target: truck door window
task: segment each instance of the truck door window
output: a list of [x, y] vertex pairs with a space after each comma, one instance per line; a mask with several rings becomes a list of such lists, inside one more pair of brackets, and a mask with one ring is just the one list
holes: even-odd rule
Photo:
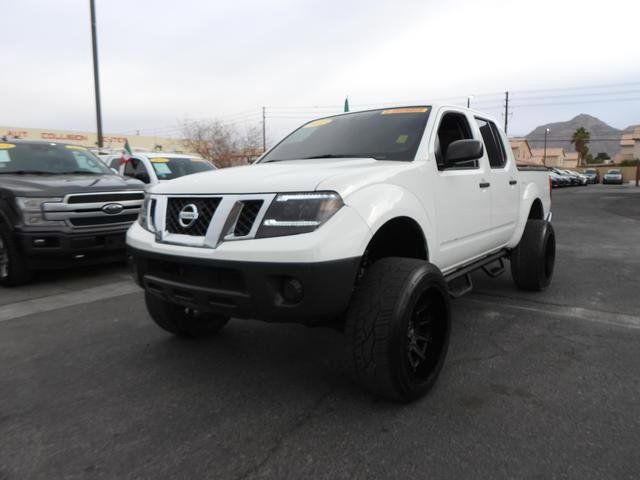
[[149, 183], [150, 181], [149, 175], [142, 161], [138, 159], [134, 158], [130, 158], [125, 165], [124, 176], [135, 178], [140, 180], [145, 183]]
[[491, 168], [503, 168], [506, 163], [506, 156], [499, 133], [496, 126], [492, 122], [476, 117], [476, 121], [478, 125], [484, 144]]
[[[454, 141], [465, 139], [473, 139], [468, 121], [464, 115], [457, 113], [450, 112], [445, 114], [442, 118], [437, 133], [435, 147], [435, 153], [438, 169], [444, 169], [445, 164], [444, 157], [448, 147]], [[467, 163], [455, 168], [479, 168], [478, 160], [471, 160]]]

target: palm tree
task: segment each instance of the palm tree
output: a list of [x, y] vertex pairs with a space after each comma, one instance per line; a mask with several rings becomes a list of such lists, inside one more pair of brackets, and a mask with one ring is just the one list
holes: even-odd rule
[[578, 154], [578, 166], [582, 165], [583, 161], [586, 157], [589, 150], [587, 145], [590, 140], [590, 134], [584, 127], [580, 127], [572, 134], [571, 142], [574, 146], [575, 150]]

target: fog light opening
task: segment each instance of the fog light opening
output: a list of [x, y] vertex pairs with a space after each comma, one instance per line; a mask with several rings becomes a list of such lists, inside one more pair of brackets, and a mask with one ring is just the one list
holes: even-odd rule
[[284, 300], [289, 303], [299, 303], [302, 299], [304, 294], [303, 287], [302, 283], [298, 279], [291, 277], [284, 277], [282, 281], [281, 290], [281, 294]]

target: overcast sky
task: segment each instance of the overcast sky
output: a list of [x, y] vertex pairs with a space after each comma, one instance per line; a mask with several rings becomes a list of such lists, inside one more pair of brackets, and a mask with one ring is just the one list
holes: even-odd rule
[[[171, 133], [180, 119], [220, 117], [235, 122], [258, 122], [262, 105], [268, 106], [268, 131], [272, 141], [309, 116], [330, 112], [331, 108], [286, 110], [282, 107], [341, 105], [347, 94], [354, 110], [369, 105], [457, 97], [458, 103], [471, 94], [478, 109], [486, 109], [501, 121], [502, 91], [511, 90], [514, 105], [508, 133], [525, 133], [542, 122], [566, 120], [581, 112], [594, 114], [617, 128], [640, 122], [640, 60], [637, 55], [640, 2], [629, 0], [529, 0], [386, 0], [347, 1], [241, 0], [96, 0], [104, 128], [106, 132]], [[88, 0], [0, 0], [2, 60], [0, 72], [0, 125], [85, 130], [95, 129]], [[602, 85], [608, 88], [530, 92], [526, 91]], [[552, 102], [560, 105], [540, 106]]]

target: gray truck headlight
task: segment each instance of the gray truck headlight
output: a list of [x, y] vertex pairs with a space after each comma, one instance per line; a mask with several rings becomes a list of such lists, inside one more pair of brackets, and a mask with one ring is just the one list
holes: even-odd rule
[[66, 223], [61, 220], [48, 220], [44, 218], [42, 207], [44, 203], [52, 203], [61, 202], [63, 198], [55, 197], [16, 197], [16, 203], [19, 210], [21, 211], [23, 219], [23, 224], [31, 226], [48, 226], [63, 225]]
[[153, 224], [154, 212], [156, 201], [157, 200], [153, 199], [147, 194], [140, 209], [138, 219], [138, 223], [146, 230], [151, 232], [155, 232], [155, 228]]
[[272, 202], [268, 209], [255, 238], [264, 238], [312, 232], [332, 217], [344, 204], [340, 196], [335, 192], [309, 192], [307, 193], [286, 193], [278, 194]]

